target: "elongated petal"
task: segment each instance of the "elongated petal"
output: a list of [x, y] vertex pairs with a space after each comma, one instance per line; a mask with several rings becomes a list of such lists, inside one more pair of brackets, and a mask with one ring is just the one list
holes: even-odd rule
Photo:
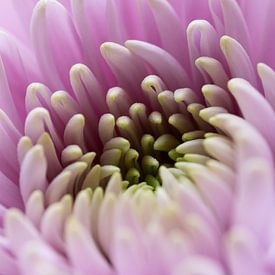
[[37, 142], [37, 141], [43, 133], [48, 132], [51, 136], [52, 139], [58, 151], [62, 148], [62, 143], [60, 138], [51, 119], [49, 112], [45, 109], [40, 107], [32, 110], [28, 115], [25, 122], [25, 134], [31, 138], [33, 142]]
[[56, 148], [55, 150], [54, 144], [49, 134], [47, 133], [43, 133], [38, 140], [37, 143], [38, 144], [42, 145], [44, 150], [45, 156], [47, 160], [48, 169], [47, 170], [47, 175], [50, 180], [58, 174], [62, 169], [62, 167], [57, 155]]
[[27, 112], [29, 112], [37, 107], [43, 107], [48, 109], [52, 109], [51, 108], [50, 98], [52, 93], [45, 85], [38, 83], [31, 83], [27, 88], [25, 100], [25, 103]]
[[275, 72], [268, 66], [266, 64], [260, 63], [257, 68], [258, 69], [258, 73], [261, 79], [263, 87], [264, 87], [264, 94], [268, 101], [275, 110], [275, 94], [273, 86], [273, 84], [275, 80]]
[[31, 24], [31, 34], [36, 54], [44, 76], [46, 77], [51, 88], [56, 89], [61, 89], [65, 87], [69, 89], [68, 83], [68, 73], [72, 65], [81, 61], [82, 59], [80, 48], [79, 39], [69, 15], [66, 9], [58, 2], [54, 0], [50, 0], [48, 1], [39, 1], [35, 7], [33, 12]]
[[226, 253], [227, 259], [230, 265], [230, 270], [233, 275], [245, 274], [260, 275], [265, 275], [269, 274], [264, 271], [264, 266], [262, 261], [263, 254], [261, 254], [260, 247], [256, 240], [250, 232], [250, 231], [245, 229], [241, 227], [233, 227], [230, 231], [225, 241], [226, 247]]
[[[270, 243], [271, 225], [271, 217], [273, 212], [275, 199], [273, 182], [274, 184], [274, 177], [273, 168], [268, 162], [256, 159], [245, 162], [240, 170], [241, 170], [239, 178], [236, 197], [236, 201], [234, 207], [233, 217], [236, 224], [240, 224], [246, 227], [260, 236], [261, 241], [264, 245], [268, 245]], [[262, 232], [266, 232], [262, 237]]]
[[[41, 233], [44, 239], [56, 249], [59, 251], [64, 251], [63, 233], [64, 227], [65, 222], [68, 216], [68, 210], [64, 208], [66, 207], [60, 202], [53, 204], [48, 208], [43, 216], [43, 218], [41, 221]], [[52, 226], [53, 223], [56, 226]]]
[[26, 208], [25, 210], [26, 214], [31, 221], [32, 221], [35, 226], [39, 227], [41, 219], [43, 215], [45, 210], [44, 199], [43, 193], [39, 190], [37, 190], [32, 193], [26, 204]]
[[[199, 57], [195, 62], [196, 65], [202, 74], [204, 78], [204, 81], [207, 83], [212, 80], [214, 84], [215, 84], [225, 89], [226, 89], [229, 78], [221, 62], [213, 58], [209, 57]], [[210, 76], [210, 81], [209, 79]]]
[[[161, 38], [162, 43], [164, 48], [169, 52], [182, 64], [187, 68], [189, 64], [188, 60], [187, 49], [187, 45], [186, 38], [184, 33], [184, 29], [181, 24], [177, 15], [171, 6], [168, 1], [164, 0], [165, 1], [157, 0], [150, 0], [149, 4], [152, 10]], [[176, 44], [179, 47], [175, 47]]]
[[221, 47], [226, 59], [229, 66], [232, 77], [238, 77], [243, 78], [247, 80], [252, 84], [256, 86], [257, 82], [255, 73], [251, 60], [249, 56], [245, 50], [238, 41], [228, 36], [223, 36], [220, 41]]
[[216, 176], [209, 171], [203, 169], [206, 169], [202, 165], [196, 164], [189, 164], [189, 165], [182, 163], [177, 163], [175, 166], [186, 171], [195, 182], [198, 186], [198, 188], [202, 195], [212, 208], [217, 215], [223, 226], [227, 225], [229, 221], [229, 217], [227, 216], [230, 212], [232, 201], [232, 196], [231, 192], [225, 184], [220, 184], [220, 179], [215, 177]]
[[88, 67], [82, 64], [76, 64], [71, 68], [70, 73], [70, 79], [72, 87], [73, 87], [74, 93], [78, 101], [82, 111], [89, 117], [91, 116], [91, 111], [95, 112], [95, 117], [107, 110], [105, 102], [105, 92], [99, 82], [95, 77]]
[[190, 81], [185, 71], [175, 58], [167, 52], [160, 48], [154, 45], [145, 42], [133, 40], [129, 40], [125, 42], [126, 47], [132, 52], [137, 55], [150, 65], [161, 77], [167, 85], [173, 89], [180, 87], [184, 87], [189, 86]]
[[24, 159], [21, 166], [20, 177], [20, 189], [24, 202], [26, 202], [32, 192], [36, 190], [41, 190], [43, 193], [46, 189], [47, 185], [46, 175], [47, 165], [45, 156], [41, 145], [37, 145], [29, 150]]
[[72, 274], [72, 270], [68, 266], [64, 257], [59, 254], [50, 246], [44, 242], [40, 240], [35, 240], [27, 243], [27, 244], [21, 252], [19, 256], [19, 260], [20, 268], [24, 275], [31, 274], [43, 275], [50, 274], [61, 275], [65, 275]]
[[119, 84], [124, 88], [130, 91], [137, 91], [136, 94], [132, 94], [133, 97], [137, 99], [141, 98], [141, 95], [139, 95], [139, 85], [146, 75], [146, 71], [144, 66], [139, 58], [134, 55], [126, 48], [116, 43], [107, 42], [101, 45], [101, 52], [103, 56], [110, 66], [115, 75], [117, 79]]
[[21, 209], [23, 209], [23, 204], [19, 188], [17, 185], [8, 178], [1, 172], [0, 173], [0, 190], [1, 188], [0, 196], [0, 200], [1, 204], [7, 207], [15, 207]]
[[[108, 40], [108, 26], [107, 21], [109, 20], [104, 20], [106, 15], [107, 0], [97, 0], [93, 1], [85, 0], [84, 1], [72, 0], [71, 2], [73, 17], [74, 15], [74, 21], [78, 31], [83, 49], [85, 59], [89, 66], [95, 74], [97, 78], [105, 82], [105, 77], [111, 85], [115, 81], [110, 73], [106, 63], [101, 57], [100, 49], [100, 45]], [[105, 75], [101, 73], [105, 71]]]
[[[246, 120], [248, 121], [258, 129], [266, 139], [271, 147], [274, 152], [275, 150], [275, 133], [271, 130], [275, 124], [275, 114], [273, 109], [259, 92], [248, 82], [242, 79], [232, 79], [228, 84], [229, 89], [235, 98]], [[256, 108], [261, 115], [261, 116], [255, 113]], [[263, 117], [264, 121], [261, 121]]]
[[182, 264], [178, 267], [177, 267], [175, 272], [172, 274], [175, 275], [187, 274], [194, 275], [192, 274], [209, 275], [207, 274], [216, 275], [225, 275], [225, 273], [222, 267], [216, 262], [209, 258], [207, 258], [196, 256], [198, 257], [190, 257], [184, 260]]
[[19, 275], [20, 273], [16, 259], [12, 256], [6, 251], [4, 249], [0, 248], [0, 271], [2, 274]]
[[38, 233], [30, 221], [19, 211], [15, 209], [11, 209], [6, 216], [5, 221], [5, 232], [9, 239], [11, 243], [11, 245], [16, 253], [19, 253], [22, 248], [28, 243], [28, 241], [39, 239], [39, 235]]
[[265, 159], [269, 162], [273, 163], [271, 151], [266, 141], [258, 131], [247, 122], [241, 118], [230, 114], [219, 114], [209, 119], [210, 123], [215, 126], [224, 131], [228, 134], [233, 138], [236, 145], [236, 156], [238, 161], [237, 165], [241, 164], [243, 161], [247, 161], [251, 158], [257, 157]]
[[[223, 12], [224, 21], [225, 29], [225, 34], [229, 35], [230, 36], [239, 41], [242, 46], [248, 50], [249, 50], [250, 45], [248, 29], [245, 19], [245, 18], [236, 0], [222, 0], [221, 3], [222, 8]], [[234, 20], [231, 19], [234, 18]]]
[[[187, 34], [189, 54], [194, 78], [194, 80], [200, 81], [200, 76], [195, 65], [195, 61], [198, 57], [202, 56], [206, 56], [219, 59], [221, 56], [221, 52], [219, 46], [219, 41], [218, 36], [214, 28], [208, 21], [202, 20], [193, 20], [188, 26], [187, 31], [186, 29]], [[199, 36], [199, 41], [198, 39]]]
[[88, 273], [95, 272], [99, 275], [106, 275], [113, 274], [109, 265], [100, 253], [97, 246], [91, 238], [87, 231], [83, 227], [75, 218], [70, 218], [70, 219], [66, 226], [66, 236], [68, 247], [68, 253], [74, 267], [85, 274], [90, 274]]

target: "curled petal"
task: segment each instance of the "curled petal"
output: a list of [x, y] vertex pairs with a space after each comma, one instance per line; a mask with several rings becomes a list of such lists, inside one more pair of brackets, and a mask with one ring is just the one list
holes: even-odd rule
[[[54, 144], [49, 134], [47, 133], [43, 133], [38, 140], [37, 143], [38, 144], [42, 145], [44, 150], [45, 156], [47, 160], [48, 169], [47, 170], [47, 175], [50, 180], [54, 178], [62, 169], [62, 167], [57, 154]], [[26, 145], [28, 146], [28, 142]]]
[[46, 194], [46, 199], [48, 204], [51, 204], [60, 200], [65, 194], [69, 192], [69, 186], [71, 182], [71, 180], [72, 172], [68, 171], [65, 171], [61, 173], [56, 177], [52, 180], [47, 189]]
[[105, 100], [105, 92], [101, 86], [101, 84], [96, 78], [92, 72], [90, 71], [88, 67], [82, 64], [76, 64], [71, 68], [70, 73], [70, 81], [75, 95], [80, 106], [82, 111], [88, 116], [86, 117], [91, 117], [91, 112], [93, 112], [95, 118], [100, 114], [107, 111]]
[[218, 86], [219, 86], [225, 89], [227, 88], [227, 83], [229, 79], [229, 78], [221, 62], [213, 58], [209, 57], [199, 57], [195, 62], [196, 65], [203, 75], [204, 77], [205, 82], [212, 83], [212, 82]]
[[256, 75], [251, 61], [249, 56], [245, 50], [238, 41], [228, 36], [223, 36], [220, 41], [220, 45], [225, 57], [229, 67], [232, 77], [238, 77], [243, 78], [247, 80], [255, 86], [256, 86], [257, 82]]
[[86, 148], [84, 136], [85, 118], [84, 116], [80, 114], [75, 114], [77, 115], [72, 116], [70, 120], [68, 122], [65, 128], [64, 133], [64, 139], [65, 145], [70, 145], [75, 144], [79, 146], [83, 151], [86, 151]]
[[206, 56], [214, 58], [221, 58], [221, 52], [219, 46], [219, 40], [216, 32], [214, 28], [211, 24], [204, 20], [193, 20], [189, 25], [187, 29], [187, 35], [189, 52], [190, 60], [192, 67], [193, 74], [195, 81], [200, 81], [200, 76], [195, 65], [195, 61], [198, 57], [202, 56]]
[[28, 115], [25, 122], [25, 134], [31, 138], [33, 142], [37, 142], [37, 141], [41, 135], [45, 132], [49, 132], [53, 141], [55, 145], [58, 150], [61, 150], [62, 146], [62, 143], [60, 138], [56, 131], [56, 130], [52, 121], [49, 112], [45, 109], [40, 107], [32, 110]]
[[185, 71], [178, 61], [170, 54], [164, 50], [154, 45], [145, 42], [134, 40], [129, 40], [125, 42], [126, 47], [133, 53], [141, 58], [151, 66], [160, 76], [164, 81], [171, 89], [175, 89], [179, 87], [185, 87], [190, 85], [189, 79]]
[[104, 144], [112, 138], [114, 137], [115, 125], [115, 119], [113, 115], [111, 114], [105, 114], [100, 118], [99, 123], [98, 129], [99, 131], [99, 135], [102, 143]]
[[211, 84], [207, 85], [204, 85], [202, 88], [202, 92], [207, 102], [210, 106], [218, 106], [224, 108], [230, 112], [231, 113], [233, 112], [234, 108], [233, 101], [229, 93], [220, 87], [215, 85], [209, 85]]
[[[141, 89], [137, 89], [142, 81], [146, 75], [146, 71], [144, 66], [139, 58], [132, 53], [126, 48], [118, 44], [111, 42], [107, 42], [101, 45], [101, 52], [103, 56], [110, 66], [117, 79], [120, 86], [132, 92], [131, 96], [137, 100], [142, 98], [139, 91]], [[133, 93], [134, 90], [137, 93]]]

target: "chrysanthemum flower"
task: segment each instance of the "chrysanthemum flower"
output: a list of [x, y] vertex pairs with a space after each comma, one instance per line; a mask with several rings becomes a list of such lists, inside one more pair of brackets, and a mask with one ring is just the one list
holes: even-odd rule
[[0, 274], [28, 274], [165, 275], [245, 275], [270, 275], [275, 273], [274, 213], [275, 209], [274, 177], [275, 127], [275, 99], [273, 87], [275, 82], [274, 27], [275, 2], [267, 0], [196, 0], [75, 0], [58, 2], [54, 0], [27, 1], [13, 0], [22, 21], [20, 32], [15, 28], [0, 32], [0, 117], [0, 227]]

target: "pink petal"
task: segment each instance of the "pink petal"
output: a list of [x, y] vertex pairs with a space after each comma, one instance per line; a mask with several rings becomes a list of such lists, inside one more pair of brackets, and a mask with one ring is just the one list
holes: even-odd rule
[[185, 68], [189, 68], [189, 63], [186, 38], [184, 31], [186, 29], [182, 25], [177, 15], [171, 6], [168, 1], [156, 0], [149, 0], [149, 4], [155, 19], [156, 24], [160, 35], [163, 48], [173, 55]]
[[[249, 50], [250, 42], [249, 38], [250, 36], [246, 22], [238, 3], [234, 0], [221, 0], [220, 3], [222, 8], [225, 30], [225, 34], [230, 36], [237, 40], [246, 50]], [[234, 18], [234, 20], [231, 19]]]
[[108, 255], [110, 255], [112, 247], [113, 238], [114, 230], [114, 215], [116, 208], [116, 199], [114, 195], [112, 194], [107, 194], [104, 198], [104, 199], [100, 207], [98, 215], [98, 236], [102, 247], [104, 252]]
[[47, 244], [41, 241], [33, 240], [35, 241], [29, 241], [23, 249], [19, 255], [19, 259], [18, 260], [20, 265], [20, 269], [23, 275], [31, 275], [29, 274], [42, 275], [54, 274], [57, 275], [68, 275], [73, 274], [73, 272], [64, 258], [64, 257], [59, 254], [51, 247]]
[[20, 252], [29, 241], [39, 239], [39, 235], [35, 228], [32, 224], [19, 210], [14, 209], [10, 210], [9, 210], [5, 218], [5, 233], [10, 242], [12, 248], [15, 253], [20, 253]]
[[[58, 203], [51, 204], [47, 209], [41, 221], [41, 227], [40, 225], [42, 235], [46, 242], [53, 246], [57, 251], [62, 252], [64, 251], [65, 247], [64, 248], [63, 233], [66, 219], [67, 219], [69, 214], [67, 209], [65, 209], [66, 204], [65, 206], [62, 202], [56, 202]], [[56, 226], [51, 226], [54, 224]]]
[[175, 268], [175, 272], [173, 272], [173, 275], [180, 275], [184, 274], [193, 275], [199, 274], [202, 275], [225, 275], [225, 273], [223, 269], [220, 265], [219, 263], [214, 261], [210, 258], [199, 256], [190, 256], [188, 257], [182, 261], [182, 264], [181, 264]]
[[164, 187], [168, 192], [174, 191], [176, 194], [176, 199], [180, 206], [183, 210], [183, 215], [188, 214], [194, 213], [200, 216], [212, 229], [216, 231], [217, 235], [219, 232], [218, 224], [216, 218], [211, 210], [205, 203], [199, 193], [197, 189], [191, 183], [178, 186], [179, 182], [175, 181], [175, 179], [172, 175], [167, 168], [161, 167], [160, 173], [162, 181], [163, 181]]
[[65, 124], [67, 123], [72, 116], [80, 111], [79, 106], [75, 99], [68, 93], [65, 91], [57, 91], [51, 95], [51, 105], [57, 115], [61, 121]]
[[[275, 152], [275, 134], [272, 129], [275, 124], [275, 115], [274, 111], [265, 99], [250, 83], [245, 80], [241, 79], [233, 79], [228, 82], [228, 87], [231, 92], [235, 98], [238, 104], [245, 119], [253, 125], [266, 139], [274, 152]], [[254, 111], [257, 110], [257, 113]]]
[[68, 74], [71, 66], [82, 61], [79, 38], [67, 11], [60, 3], [54, 0], [47, 1], [39, 1], [34, 9], [31, 24], [31, 34], [36, 55], [42, 71], [50, 87], [54, 89], [61, 89], [65, 87], [70, 90], [68, 83]]
[[114, 77], [111, 73], [106, 63], [102, 58], [100, 51], [100, 45], [105, 42], [111, 40], [108, 36], [108, 24], [106, 23], [111, 20], [104, 20], [106, 17], [107, 0], [96, 0], [92, 1], [88, 0], [81, 1], [75, 0], [71, 0], [72, 8], [72, 12], [74, 17], [74, 21], [78, 31], [82, 45], [86, 64], [91, 68], [93, 72], [100, 81], [105, 84], [114, 85], [115, 82]]
[[107, 0], [106, 7], [106, 17], [108, 18], [107, 23], [107, 32], [109, 40], [118, 43], [123, 43], [124, 40], [125, 42], [126, 36], [126, 31], [124, 25], [122, 21], [121, 14], [119, 11], [118, 7], [118, 3], [114, 0]]
[[107, 262], [92, 238], [88, 232], [76, 219], [72, 217], [68, 222], [66, 226], [66, 240], [68, 252], [69, 257], [75, 269], [85, 274], [95, 273], [99, 275], [108, 275], [113, 274], [111, 268]]
[[[101, 84], [95, 77], [88, 67], [82, 64], [76, 64], [71, 68], [70, 73], [70, 81], [76, 98], [80, 106], [82, 111], [87, 117], [90, 123], [95, 123], [94, 119], [97, 119], [99, 115], [107, 111], [105, 99], [106, 93]], [[93, 112], [93, 114], [90, 113]]]
[[[217, 60], [213, 58], [207, 57], [199, 57], [195, 62], [196, 65], [202, 74], [204, 78], [204, 82], [212, 84], [210, 83], [214, 82], [213, 83], [225, 89], [227, 88], [227, 83], [229, 79], [229, 78], [222, 64]], [[209, 82], [209, 80], [211, 81], [212, 79], [212, 82]]]
[[24, 203], [26, 203], [29, 197], [33, 191], [38, 190], [45, 191], [48, 184], [46, 178], [47, 164], [43, 149], [41, 145], [36, 145], [29, 150], [26, 155], [22, 163], [20, 173], [20, 189]]
[[25, 211], [26, 215], [34, 225], [38, 228], [39, 228], [40, 222], [44, 213], [45, 209], [45, 206], [44, 197], [43, 193], [39, 190], [40, 191], [34, 191], [31, 195], [26, 204], [26, 208]]
[[275, 111], [275, 93], [274, 89], [275, 77], [275, 72], [268, 66], [266, 64], [260, 63], [257, 67], [259, 76], [260, 76], [264, 90], [264, 94], [266, 98], [273, 108]]
[[185, 87], [190, 85], [190, 81], [184, 69], [172, 55], [160, 48], [154, 45], [145, 42], [134, 40], [129, 40], [125, 42], [125, 46], [133, 53], [141, 58], [151, 66], [158, 74], [162, 79], [168, 86], [169, 88], [174, 89], [181, 87]]
[[202, 88], [202, 92], [207, 102], [210, 106], [218, 106], [223, 108], [227, 110], [231, 113], [234, 112], [234, 108], [233, 101], [229, 93], [220, 87], [216, 85], [212, 85], [208, 84], [210, 85], [204, 85]]
[[[260, 242], [269, 247], [271, 237], [272, 225], [273, 224], [272, 219], [274, 211], [275, 196], [274, 189], [274, 177], [273, 166], [269, 163], [267, 161], [255, 158], [243, 163], [239, 170], [238, 184], [236, 188], [236, 195], [233, 215], [234, 223], [242, 225], [258, 235]], [[265, 232], [264, 235], [261, 233]]]
[[135, 233], [130, 230], [125, 228], [117, 228], [117, 233], [116, 234], [113, 253], [112, 260], [115, 264], [115, 269], [119, 274], [124, 275], [133, 274], [131, 275], [150, 274], [154, 272], [150, 266], [149, 260], [146, 255], [143, 251], [143, 249], [141, 241]]
[[52, 109], [51, 106], [50, 98], [52, 93], [46, 86], [40, 83], [31, 83], [27, 88], [25, 99], [25, 101], [26, 111], [29, 112], [37, 107], [43, 107], [47, 109]]
[[19, 189], [19, 187], [2, 173], [1, 171], [0, 174], [0, 190], [1, 188], [0, 197], [0, 203], [7, 207], [15, 207], [21, 209], [23, 209], [23, 203]]
[[193, 20], [188, 26], [187, 31], [186, 29], [188, 44], [189, 54], [193, 75], [195, 81], [201, 81], [200, 79], [201, 75], [199, 74], [195, 65], [195, 60], [201, 56], [205, 56], [220, 59], [221, 55], [221, 51], [219, 47], [219, 41], [217, 33], [213, 26], [209, 22], [202, 20]]
[[61, 164], [59, 159], [53, 142], [50, 136], [47, 132], [44, 132], [40, 137], [37, 142], [37, 144], [39, 144], [43, 146], [43, 148], [47, 162], [48, 166], [47, 171], [47, 176], [49, 180], [52, 180], [57, 174], [61, 172], [62, 168]]
[[132, 91], [132, 96], [139, 101], [141, 97], [139, 88], [142, 81], [147, 73], [145, 68], [143, 64], [140, 59], [133, 54], [126, 48], [116, 43], [107, 42], [101, 45], [101, 52], [103, 56], [108, 63], [116, 77], [119, 85], [129, 91]]
[[0, 249], [0, 274], [18, 275], [20, 274], [20, 273], [16, 259], [11, 256], [8, 252], [1, 248]]
[[47, 132], [50, 134], [51, 138], [53, 141], [57, 150], [61, 150], [63, 147], [62, 142], [52, 121], [49, 113], [48, 110], [47, 110], [43, 108], [40, 107], [33, 109], [28, 115], [25, 122], [25, 134], [31, 138], [33, 142], [37, 142], [41, 135]]
[[0, 125], [0, 150], [1, 156], [0, 160], [1, 166], [1, 171], [10, 179], [15, 182], [19, 181], [18, 180], [18, 166], [16, 150], [17, 151], [16, 145], [21, 135], [13, 124], [9, 117], [0, 109], [0, 116], [1, 120]]
[[184, 170], [192, 179], [197, 185], [199, 191], [201, 195], [204, 199], [207, 204], [211, 207], [213, 211], [217, 216], [218, 219], [222, 226], [227, 226], [229, 221], [229, 215], [231, 207], [232, 201], [232, 194], [230, 189], [225, 184], [221, 184], [221, 179], [217, 177], [202, 165], [198, 164], [191, 163], [191, 164], [179, 162], [180, 163], [176, 163], [176, 167]]
[[71, 177], [72, 173], [68, 171], [60, 173], [56, 178], [55, 178], [52, 180], [48, 188], [47, 187], [46, 195], [47, 203], [50, 205], [55, 202], [58, 202], [63, 196], [69, 192], [69, 185], [71, 181]]
[[217, 127], [233, 138], [236, 148], [236, 161], [237, 159], [236, 167], [241, 167], [242, 164], [252, 158], [258, 157], [266, 160], [271, 163], [273, 163], [273, 159], [272, 154], [268, 145], [266, 141], [262, 136], [256, 129], [243, 119], [234, 115], [228, 114], [218, 114], [210, 119], [210, 123], [216, 127]]
[[250, 59], [250, 58], [245, 50], [238, 41], [228, 36], [223, 36], [220, 41], [221, 47], [222, 50], [227, 61], [231, 74], [232, 77], [236, 77], [243, 78], [249, 81], [252, 85], [256, 86], [257, 82], [256, 76], [255, 73], [254, 68]]
[[225, 245], [226, 245], [226, 256], [230, 272], [230, 274], [235, 275], [245, 274], [258, 275], [265, 275], [270, 274], [264, 271], [263, 259], [263, 255], [259, 245], [256, 240], [250, 232], [246, 230], [241, 227], [236, 227], [231, 229], [227, 237]]

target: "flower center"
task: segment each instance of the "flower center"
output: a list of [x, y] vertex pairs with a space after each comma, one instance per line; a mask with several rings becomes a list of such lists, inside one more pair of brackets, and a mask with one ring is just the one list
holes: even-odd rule
[[112, 113], [103, 115], [99, 123], [99, 132], [104, 145], [103, 152], [100, 157], [100, 164], [115, 166], [119, 168], [123, 179], [127, 182], [126, 185], [140, 184], [146, 184], [154, 189], [162, 184], [158, 174], [159, 167], [163, 165], [172, 168], [176, 162], [183, 161], [187, 161], [203, 163], [209, 159], [203, 145], [204, 135], [208, 132], [215, 132], [214, 128], [200, 118], [199, 112], [206, 107], [199, 103], [202, 102], [191, 89], [180, 89], [173, 92], [163, 89], [161, 80], [156, 76], [147, 76], [141, 85], [149, 103], [135, 103], [131, 104], [128, 100], [126, 92], [119, 88], [114, 88], [110, 89], [107, 95], [107, 103]]
[[[65, 125], [64, 136], [65, 149], [63, 143], [50, 121], [49, 113], [42, 108], [36, 108], [30, 112], [26, 125], [27, 135], [48, 150], [44, 152], [48, 160], [47, 177], [51, 182], [47, 193], [50, 201], [67, 194], [77, 195], [80, 190], [87, 188], [96, 189], [96, 187], [108, 188], [110, 180], [114, 174], [120, 189], [138, 185], [154, 190], [162, 184], [159, 174], [159, 168], [165, 165], [177, 177], [188, 177], [188, 173], [177, 167], [188, 166], [188, 162], [205, 165], [212, 157], [219, 160], [221, 156], [216, 148], [216, 143], [219, 143], [230, 151], [230, 141], [225, 137], [217, 133], [216, 129], [207, 122], [210, 117], [220, 112], [227, 112], [223, 107], [206, 107], [204, 98], [189, 88], [183, 88], [173, 91], [167, 90], [163, 82], [159, 77], [151, 75], [144, 79], [140, 89], [131, 93], [118, 87], [111, 88], [106, 95], [106, 112], [100, 118], [98, 122], [94, 115], [89, 116], [91, 109], [88, 102], [82, 110], [76, 111], [72, 108], [66, 108], [72, 111], [69, 120], [64, 116]], [[68, 105], [70, 100], [67, 96], [63, 101], [64, 93], [57, 92], [52, 96], [54, 104], [58, 99], [56, 111]], [[21, 160], [33, 141], [28, 137], [23, 137], [18, 146], [19, 158]], [[42, 131], [34, 131], [33, 125], [38, 125]], [[207, 142], [209, 136], [214, 136], [211, 142]], [[61, 152], [61, 159], [57, 158]]]

